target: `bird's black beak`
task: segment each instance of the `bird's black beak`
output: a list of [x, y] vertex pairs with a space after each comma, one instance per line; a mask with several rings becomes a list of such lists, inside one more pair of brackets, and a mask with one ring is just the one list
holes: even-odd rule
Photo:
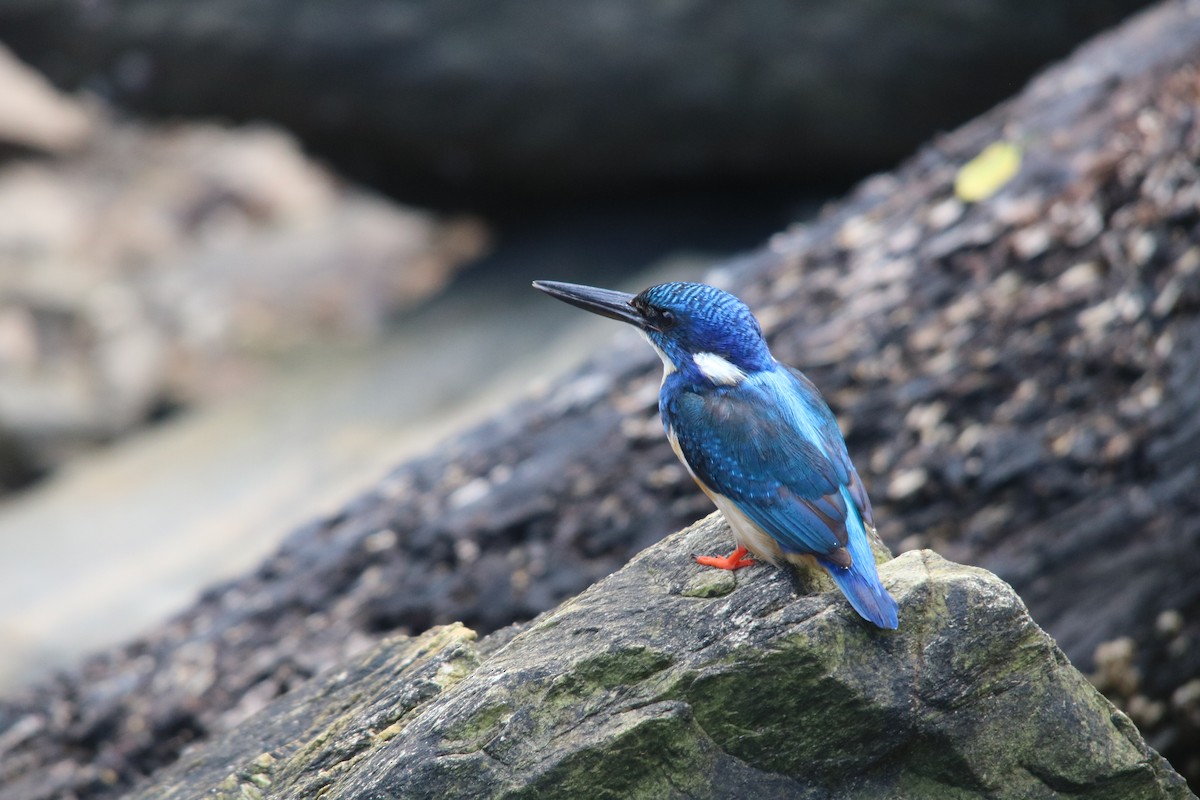
[[622, 292], [554, 281], [540, 281], [533, 281], [533, 287], [567, 303], [597, 314], [631, 324], [641, 329], [649, 327], [646, 318], [630, 304], [635, 295]]

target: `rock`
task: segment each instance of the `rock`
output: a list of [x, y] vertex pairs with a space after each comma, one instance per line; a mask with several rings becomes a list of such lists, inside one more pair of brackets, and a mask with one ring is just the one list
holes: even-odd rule
[[859, 620], [836, 592], [797, 598], [781, 572], [762, 566], [738, 572], [734, 592], [698, 600], [684, 589], [702, 570], [688, 554], [721, 548], [732, 534], [717, 513], [640, 554], [623, 569], [525, 627], [481, 639], [459, 624], [435, 628], [419, 637], [389, 638], [351, 662], [327, 672], [206, 746], [185, 753], [177, 765], [131, 794], [144, 800], [262, 797], [539, 797], [1041, 798], [1191, 798], [1183, 779], [1143, 741], [1131, 722], [1092, 687], [1034, 622], [1010, 587], [984, 570], [953, 564], [929, 551], [910, 552], [881, 566], [882, 578], [900, 602], [900, 630], [885, 634]]
[[482, 250], [482, 234], [475, 222], [438, 219], [345, 184], [303, 155], [292, 137], [271, 128], [172, 124], [150, 128], [97, 114], [84, 145], [51, 159], [23, 159], [0, 165], [0, 423], [44, 464], [133, 428], [165, 407], [206, 401], [248, 382], [258, 360], [333, 337], [355, 340], [378, 333], [389, 314], [416, 303], [442, 287], [459, 266]]
[[92, 133], [92, 119], [85, 108], [78, 103], [66, 99], [53, 89], [42, 75], [18, 61], [5, 46], [0, 45], [0, 97], [4, 97], [4, 103], [0, 105], [0, 144], [53, 153], [70, 151], [82, 145]]
[[[1138, 712], [1150, 741], [1190, 777], [1200, 731], [1191, 683], [1200, 668], [1200, 531], [1195, 452], [1200, 442], [1200, 252], [1195, 245], [1200, 137], [1195, 136], [1200, 15], [1194, 3], [1166, 2], [1092, 43], [993, 112], [931, 144], [894, 172], [872, 178], [812, 223], [776, 235], [767, 247], [708, 276], [751, 302], [780, 358], [804, 368], [840, 415], [884, 537], [988, 568], [1010, 583], [1076, 667], [1094, 674], [1093, 652], [1104, 642], [1131, 637]], [[0, 732], [30, 717], [44, 721], [0, 758], [7, 776], [57, 775], [76, 791], [102, 767], [113, 770], [119, 787], [174, 761], [185, 744], [229, 730], [250, 708], [339, 662], [358, 644], [457, 620], [485, 634], [548, 609], [617, 568], [639, 550], [712, 509], [679, 468], [654, 419], [661, 364], [633, 332], [616, 330], [600, 356], [423, 458], [405, 464], [339, 513], [299, 529], [257, 570], [207, 593], [192, 608], [140, 639], [97, 655], [79, 668], [0, 703]], [[956, 174], [989, 146], [1010, 136], [1020, 142], [1022, 167], [990, 196], [970, 205], [955, 196]], [[188, 668], [198, 642], [216, 650], [211, 684], [155, 679]], [[1169, 636], [1159, 632], [1158, 618], [1167, 610], [1180, 615]], [[898, 493], [888, 496], [893, 477], [909, 473]], [[374, 546], [383, 530], [391, 549]]]
[[657, 184], [754, 182], [784, 185], [847, 177], [895, 163], [931, 135], [989, 108], [1042, 65], [1146, 3], [1142, 0], [1047, 0], [1015, 8], [1007, 2], [925, 1], [918, 7], [857, 0], [809, 0], [804, 3], [605, 0], [569, 4], [462, 2], [448, 4], [362, 0], [337, 4], [277, 2], [125, 0], [80, 6], [75, 0], [5, 0], [0, 3], [0, 37], [61, 86], [92, 88], [129, 109], [163, 114], [273, 120], [356, 174], [412, 194], [422, 187], [459, 206], [468, 198], [511, 204], [513, 195], [577, 195]]

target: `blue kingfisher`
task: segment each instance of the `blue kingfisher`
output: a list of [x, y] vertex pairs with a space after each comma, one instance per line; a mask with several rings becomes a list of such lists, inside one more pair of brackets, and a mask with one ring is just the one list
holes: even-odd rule
[[698, 563], [731, 571], [754, 564], [747, 553], [775, 565], [817, 563], [827, 571], [858, 614], [881, 628], [897, 629], [897, 604], [880, 582], [867, 531], [875, 529], [870, 501], [850, 458], [836, 419], [816, 387], [799, 371], [778, 362], [769, 351], [758, 322], [744, 303], [729, 293], [705, 284], [676, 282], [653, 286], [636, 295], [561, 282], [535, 281], [533, 287], [577, 307], [633, 325], [657, 351], [665, 367], [658, 405], [666, 434], [677, 456], [726, 518], [736, 537], [737, 548], [726, 557], [700, 556]]

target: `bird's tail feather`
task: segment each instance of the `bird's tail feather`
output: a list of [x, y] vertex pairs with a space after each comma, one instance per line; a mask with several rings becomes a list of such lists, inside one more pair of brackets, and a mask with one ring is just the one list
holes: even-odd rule
[[883, 629], [896, 629], [898, 625], [898, 609], [897, 604], [880, 581], [874, 560], [868, 548], [865, 559], [854, 554], [852, 565], [848, 568], [839, 566], [833, 562], [818, 558], [819, 563], [826, 569], [853, 607], [864, 618]]

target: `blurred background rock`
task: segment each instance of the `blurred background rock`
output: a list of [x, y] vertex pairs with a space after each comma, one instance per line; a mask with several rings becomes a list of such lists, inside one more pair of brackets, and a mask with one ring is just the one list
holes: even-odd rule
[[[286, 351], [329, 335], [352, 337], [377, 333], [390, 313], [428, 297], [483, 246], [482, 228], [476, 223], [441, 221], [345, 183], [305, 157], [291, 137], [274, 128], [175, 123], [149, 127], [116, 119], [95, 103], [76, 102], [55, 93], [5, 54], [0, 53], [0, 96], [18, 98], [0, 122], [0, 139], [47, 154], [14, 158], [0, 168], [0, 419], [38, 467], [51, 465], [88, 444], [108, 440], [172, 408], [223, 395], [243, 381], [256, 356]], [[20, 481], [19, 466], [8, 467]]]
[[896, 161], [925, 139], [1014, 93], [1035, 69], [1144, 2], [926, 2], [917, 7], [861, 2], [719, 4], [710, 2], [345, 3], [128, 0], [0, 0], [0, 76], [0, 492], [13, 490], [0, 510], [0, 686], [130, 633], [181, 604], [214, 578], [251, 567], [293, 525], [354, 492], [396, 462], [580, 357], [597, 339], [583, 335], [546, 345], [568, 314], [526, 291], [530, 278], [549, 277], [637, 287], [656, 275], [696, 276], [711, 259], [753, 247], [853, 180]]

